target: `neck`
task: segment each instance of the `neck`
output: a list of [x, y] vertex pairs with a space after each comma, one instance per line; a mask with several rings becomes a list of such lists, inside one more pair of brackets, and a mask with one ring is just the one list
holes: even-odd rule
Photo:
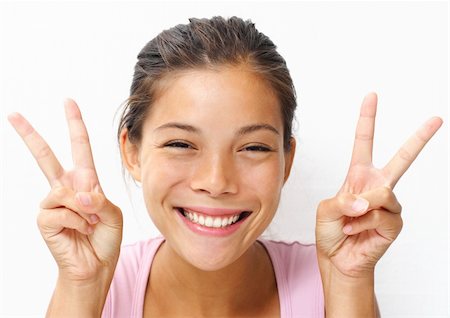
[[161, 310], [160, 314], [169, 316], [182, 314], [189, 317], [188, 313], [195, 317], [232, 316], [240, 316], [244, 313], [255, 314], [255, 310], [262, 310], [268, 306], [274, 307], [273, 301], [278, 302], [278, 297], [275, 277], [269, 256], [262, 245], [256, 242], [237, 260], [226, 267], [216, 271], [202, 271], [183, 260], [165, 241], [155, 256], [147, 289], [147, 296], [152, 306], [157, 306]]

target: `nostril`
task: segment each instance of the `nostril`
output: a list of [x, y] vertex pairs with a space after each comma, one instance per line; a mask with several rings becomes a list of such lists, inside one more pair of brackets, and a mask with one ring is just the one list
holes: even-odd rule
[[222, 195], [226, 195], [235, 194], [238, 192], [238, 185], [236, 177], [232, 170], [226, 169], [226, 172], [216, 169], [212, 169], [215, 171], [211, 171], [207, 168], [201, 171], [196, 171], [190, 183], [191, 189], [199, 193], [203, 193], [209, 196], [214, 197], [218, 197]]

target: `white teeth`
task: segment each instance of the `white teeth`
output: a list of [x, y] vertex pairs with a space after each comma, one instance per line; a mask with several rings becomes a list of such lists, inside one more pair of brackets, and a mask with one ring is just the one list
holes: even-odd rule
[[199, 224], [203, 226], [214, 228], [226, 227], [234, 223], [236, 223], [239, 218], [240, 213], [233, 216], [227, 217], [217, 217], [205, 216], [201, 214], [197, 214], [196, 212], [183, 210], [183, 212], [184, 216], [192, 222], [195, 223]]
[[221, 227], [222, 223], [222, 222], [221, 218], [217, 217], [214, 219], [213, 226], [213, 227], [217, 228]]
[[[221, 226], [224, 227], [228, 225], [228, 218], [223, 218], [221, 221]], [[219, 218], [216, 218], [216, 220], [219, 219], [220, 222], [220, 219]]]
[[212, 217], [208, 216], [205, 218], [205, 226], [210, 227], [213, 225], [213, 221]]

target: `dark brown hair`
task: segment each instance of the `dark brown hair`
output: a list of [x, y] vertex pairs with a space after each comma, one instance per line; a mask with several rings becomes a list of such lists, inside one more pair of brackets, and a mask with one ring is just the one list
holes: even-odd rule
[[267, 36], [257, 30], [250, 20], [245, 21], [236, 17], [225, 19], [221, 17], [214, 17], [210, 19], [201, 19], [191, 18], [189, 24], [181, 24], [162, 32], [144, 46], [139, 54], [135, 69], [129, 97], [126, 103], [119, 123], [118, 136], [125, 127], [128, 131], [128, 138], [133, 143], [140, 143], [142, 136], [142, 127], [145, 119], [158, 91], [158, 82], [171, 72], [214, 67], [214, 66], [246, 64], [258, 75], [270, 84], [280, 103], [283, 124], [284, 150], [290, 150], [290, 141], [293, 119], [296, 106], [296, 96], [294, 86], [285, 61], [282, 56], [278, 53], [274, 44]]

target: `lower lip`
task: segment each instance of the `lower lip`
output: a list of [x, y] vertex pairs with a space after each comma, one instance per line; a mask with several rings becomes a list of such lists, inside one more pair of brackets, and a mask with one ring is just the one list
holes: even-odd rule
[[194, 232], [202, 235], [209, 236], [222, 237], [230, 235], [237, 231], [244, 222], [249, 218], [248, 215], [245, 219], [238, 221], [238, 222], [225, 227], [216, 228], [206, 227], [196, 223], [191, 222], [188, 218], [184, 217], [177, 209], [173, 209], [177, 214], [188, 227], [190, 229]]

